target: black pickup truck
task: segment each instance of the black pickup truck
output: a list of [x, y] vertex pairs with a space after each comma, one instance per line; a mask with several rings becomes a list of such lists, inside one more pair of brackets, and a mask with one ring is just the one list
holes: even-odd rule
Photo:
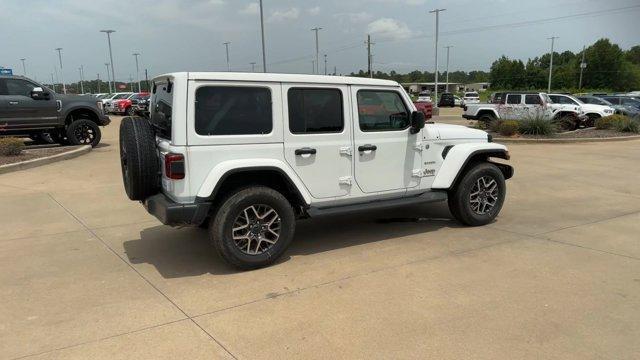
[[43, 85], [22, 76], [0, 75], [0, 136], [27, 136], [33, 139], [47, 135], [54, 141], [62, 144], [81, 145], [85, 144], [96, 146], [100, 141], [101, 135], [100, 126], [107, 126], [110, 122], [110, 118], [104, 114], [101, 101], [90, 95], [66, 95], [58, 94]]

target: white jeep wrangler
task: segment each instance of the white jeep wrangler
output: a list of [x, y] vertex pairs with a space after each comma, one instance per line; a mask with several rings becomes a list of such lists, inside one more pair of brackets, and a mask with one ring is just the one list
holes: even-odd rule
[[490, 223], [498, 214], [506, 196], [505, 180], [514, 174], [511, 166], [490, 160], [494, 158], [510, 159], [506, 147], [492, 142], [486, 132], [460, 126], [425, 123], [424, 115], [416, 110], [410, 98], [399, 84], [392, 81], [353, 77], [282, 74], [183, 72], [164, 75], [154, 78], [149, 119], [125, 117], [120, 125], [120, 148], [124, 186], [130, 199], [143, 202], [146, 209], [163, 223], [174, 226], [208, 226], [212, 243], [221, 256], [233, 266], [244, 269], [258, 268], [272, 263], [286, 250], [293, 238], [296, 219], [447, 200], [452, 215], [462, 223], [474, 226]]

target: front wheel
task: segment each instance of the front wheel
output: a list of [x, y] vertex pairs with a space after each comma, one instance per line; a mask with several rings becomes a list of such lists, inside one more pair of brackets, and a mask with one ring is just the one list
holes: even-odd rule
[[90, 120], [84, 119], [80, 119], [73, 122], [68, 126], [66, 135], [69, 142], [73, 145], [90, 145], [94, 147], [100, 142], [101, 136], [101, 132], [99, 126], [94, 122]]
[[270, 188], [261, 186], [255, 186], [238, 191], [224, 200], [215, 217], [211, 220], [210, 231], [211, 242], [218, 253], [226, 262], [237, 268], [245, 270], [260, 268], [269, 265], [279, 258], [287, 249], [293, 238], [295, 227], [295, 217], [293, 209], [288, 200], [280, 193]]
[[134, 111], [133, 107], [130, 107], [125, 110], [125, 115], [129, 116], [133, 116], [135, 115], [135, 111]]
[[504, 176], [497, 166], [487, 162], [483, 162], [472, 166], [464, 175], [453, 191], [450, 192], [448, 202], [450, 211], [455, 218], [460, 222], [466, 225], [473, 226], [478, 226], [487, 224], [493, 221], [499, 213], [503, 205], [506, 194], [506, 186]]

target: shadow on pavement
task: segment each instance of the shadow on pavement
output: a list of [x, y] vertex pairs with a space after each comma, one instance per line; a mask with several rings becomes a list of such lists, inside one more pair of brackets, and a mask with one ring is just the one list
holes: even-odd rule
[[[354, 215], [344, 215], [298, 221], [294, 240], [287, 251], [277, 263], [287, 262], [292, 256], [312, 256], [319, 253], [421, 233], [428, 233], [444, 227], [460, 227], [458, 223], [451, 219], [446, 204], [442, 203], [399, 209], [365, 212]], [[208, 273], [218, 275], [233, 274], [239, 272], [226, 264], [215, 252], [209, 243], [208, 232], [202, 229], [192, 227], [177, 229], [166, 226], [155, 226], [141, 231], [140, 238], [127, 241], [123, 244], [125, 252], [132, 264], [147, 263], [153, 265], [164, 278], [177, 278], [202, 275]]]

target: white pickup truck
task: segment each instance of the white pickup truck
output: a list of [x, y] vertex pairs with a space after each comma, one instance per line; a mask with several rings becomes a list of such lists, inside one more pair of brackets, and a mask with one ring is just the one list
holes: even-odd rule
[[554, 103], [546, 93], [528, 92], [510, 92], [508, 93], [495, 93], [493, 103], [465, 104], [464, 108], [463, 118], [471, 120], [476, 120], [487, 123], [500, 119], [517, 120], [523, 120], [538, 117], [542, 117], [549, 120], [553, 120], [564, 119], [570, 128], [578, 128], [587, 118], [579, 105], [562, 104]]

